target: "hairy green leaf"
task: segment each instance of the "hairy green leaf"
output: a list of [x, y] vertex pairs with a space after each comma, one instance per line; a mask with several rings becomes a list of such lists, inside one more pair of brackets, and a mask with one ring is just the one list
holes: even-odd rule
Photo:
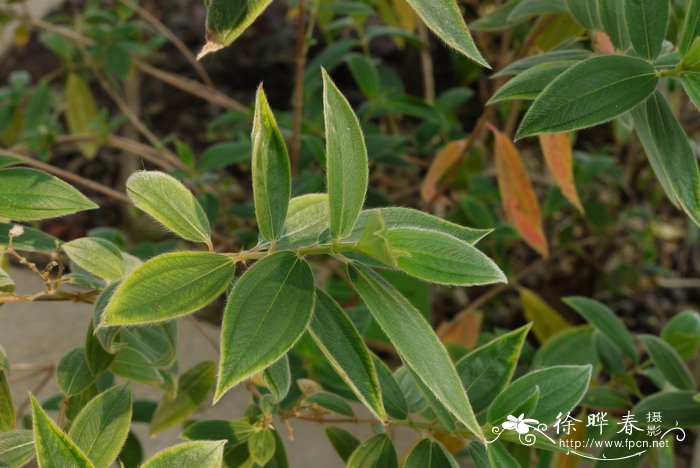
[[631, 44], [627, 25], [625, 17], [625, 2], [620, 0], [598, 0], [598, 5], [602, 27], [609, 37], [613, 45], [619, 50], [623, 51], [630, 47]]
[[198, 60], [210, 53], [221, 49], [229, 45], [238, 38], [267, 7], [273, 0], [209, 0], [206, 4], [207, 9], [206, 28], [206, 34], [207, 42], [198, 55]]
[[685, 18], [682, 29], [680, 40], [678, 44], [678, 48], [681, 55], [685, 55], [692, 44], [700, 34], [700, 0], [689, 0]]
[[16, 422], [14, 401], [13, 400], [11, 390], [8, 384], [5, 371], [0, 371], [0, 433], [14, 429]]
[[408, 0], [408, 2], [429, 28], [441, 39], [450, 46], [477, 63], [487, 68], [490, 68], [489, 63], [482, 56], [473, 40], [455, 0]]
[[[16, 287], [14, 280], [7, 273], [1, 266], [0, 269], [0, 292], [7, 293], [11, 293], [15, 291]], [[0, 371], [2, 371], [2, 364], [0, 361]], [[1, 358], [2, 353], [0, 353]]]
[[10, 366], [9, 359], [3, 347], [0, 344], [0, 372], [6, 371], [10, 369]]
[[567, 12], [565, 0], [522, 0], [515, 6], [508, 16], [508, 23], [518, 23], [539, 15], [546, 14], [550, 14], [563, 13]]
[[335, 394], [324, 391], [313, 393], [304, 399], [301, 404], [304, 406], [313, 406], [315, 405], [326, 410], [334, 412], [341, 415], [352, 417], [355, 415], [352, 408], [345, 399]]
[[664, 341], [652, 335], [643, 335], [641, 338], [647, 348], [648, 353], [657, 368], [668, 382], [680, 390], [694, 390], [696, 387], [695, 381], [692, 374], [676, 351], [668, 344]]
[[355, 451], [360, 444], [360, 441], [352, 434], [344, 429], [333, 427], [329, 427], [325, 431], [328, 438], [334, 448], [343, 461], [347, 462], [352, 453]]
[[612, 311], [600, 302], [584, 297], [569, 297], [562, 300], [568, 305], [574, 309], [592, 325], [598, 329], [602, 333], [612, 342], [620, 348], [634, 363], [638, 362], [638, 356], [632, 336], [623, 323]]
[[73, 262], [90, 273], [107, 280], [115, 280], [123, 276], [126, 273], [124, 261], [118, 248], [112, 243], [103, 239], [97, 238], [84, 237], [69, 242], [62, 245], [62, 248]]
[[116, 458], [127, 437], [131, 421], [132, 409], [132, 398], [128, 385], [124, 384], [105, 391], [89, 402], [80, 412], [73, 422], [68, 435], [96, 467], [109, 467]]
[[253, 146], [252, 151], [252, 182], [256, 216], [261, 234], [268, 240], [276, 240], [281, 236], [288, 208], [291, 189], [291, 177], [289, 157], [284, 139], [278, 127], [262, 87], [259, 87], [255, 107], [255, 113], [251, 138]]
[[636, 52], [641, 56], [650, 60], [656, 58], [661, 50], [662, 44], [668, 28], [669, 16], [669, 2], [665, 0], [624, 0], [624, 12], [631, 42]]
[[273, 430], [267, 427], [253, 433], [251, 437], [248, 440], [247, 444], [250, 455], [253, 461], [260, 466], [264, 466], [271, 460], [275, 453], [276, 447], [276, 441], [274, 435]]
[[518, 359], [531, 325], [529, 324], [514, 331], [494, 339], [485, 345], [472, 351], [457, 362], [456, 368], [474, 410], [477, 414], [486, 409], [496, 397], [509, 383], [517, 366]]
[[104, 288], [95, 301], [93, 317], [93, 332], [95, 337], [106, 351], [112, 354], [116, 353], [120, 349], [121, 345], [118, 340], [120, 335], [120, 328], [115, 327], [96, 329], [101, 321], [105, 310], [114, 293], [122, 282], [116, 281]]
[[355, 394], [375, 416], [382, 420], [386, 417], [382, 400], [382, 391], [372, 359], [362, 338], [351, 320], [336, 302], [328, 294], [317, 288], [314, 315], [309, 327], [310, 335], [336, 371]]
[[398, 265], [401, 270], [423, 280], [441, 284], [460, 285], [464, 286], [489, 284], [500, 282], [507, 282], [505, 276], [492, 260], [476, 248], [467, 243], [446, 234], [426, 230], [409, 228], [393, 228], [387, 234], [389, 243], [398, 260]]
[[567, 49], [563, 50], [556, 50], [526, 57], [515, 61], [509, 64], [504, 68], [492, 76], [495, 78], [511, 75], [518, 75], [534, 67], [547, 63], [576, 62], [584, 60], [588, 58], [593, 54], [590, 51], [581, 49]]
[[382, 401], [387, 413], [392, 419], [403, 420], [407, 418], [409, 414], [409, 407], [403, 392], [401, 388], [388, 367], [382, 360], [375, 355], [371, 354], [373, 364], [376, 371], [377, 377], [381, 390]]
[[288, 355], [286, 354], [263, 371], [262, 376], [265, 383], [276, 402], [281, 402], [288, 393], [291, 386], [291, 373]]
[[632, 115], [636, 131], [652, 166], [658, 178], [668, 197], [685, 211], [696, 224], [700, 224], [700, 173], [697, 160], [694, 152], [683, 129], [663, 96], [657, 92], [641, 105], [633, 110]]
[[39, 466], [45, 467], [78, 468], [92, 468], [94, 466], [80, 449], [47, 415], [36, 400], [30, 393], [32, 408], [32, 424], [37, 458]]
[[651, 412], [661, 412], [661, 423], [654, 423], [663, 427], [690, 427], [700, 425], [700, 402], [693, 398], [698, 393], [694, 391], [662, 391], [646, 397], [637, 403], [632, 412], [641, 418]]
[[672, 346], [685, 361], [689, 360], [695, 356], [700, 346], [700, 313], [693, 311], [683, 311], [671, 318], [662, 330], [660, 337]]
[[547, 62], [532, 67], [519, 74], [498, 89], [490, 99], [487, 104], [492, 104], [503, 101], [510, 100], [535, 100], [542, 90], [558, 76], [572, 66], [575, 62]]
[[232, 280], [235, 272], [235, 262], [228, 256], [222, 254], [202, 252], [177, 252], [160, 255], [150, 260], [139, 267], [123, 281], [114, 293], [102, 316], [101, 326], [142, 324], [165, 321], [194, 312], [210, 303], [226, 289]]
[[559, 365], [591, 365], [595, 370], [599, 365], [599, 361], [596, 348], [596, 331], [591, 325], [584, 325], [575, 327], [567, 328], [556, 333], [539, 348], [532, 359], [531, 369], [534, 369]]
[[573, 66], [556, 78], [536, 99], [524, 117], [517, 134], [519, 138], [545, 133], [555, 133], [590, 127], [610, 120], [633, 108], [642, 102], [654, 92], [658, 79], [654, 67], [644, 60], [634, 57], [614, 55], [604, 55], [590, 58]]
[[282, 235], [277, 241], [277, 247], [280, 249], [289, 249], [302, 246], [315, 244], [329, 228], [328, 217], [329, 219], [329, 203], [327, 194], [314, 193], [300, 196], [291, 199], [289, 205]]
[[520, 465], [506, 448], [499, 442], [495, 442], [486, 446], [488, 458], [492, 466], [502, 468], [520, 468]]
[[245, 419], [239, 420], [206, 420], [195, 422], [187, 426], [181, 436], [183, 438], [189, 440], [226, 440], [229, 445], [233, 447], [244, 443], [254, 434], [255, 428]]
[[384, 433], [375, 436], [365, 441], [359, 446], [355, 450], [347, 461], [347, 468], [398, 468], [398, 461], [396, 451], [390, 437]]
[[6, 218], [23, 221], [43, 219], [62, 216], [85, 210], [91, 210], [99, 207], [70, 185], [57, 178], [39, 170], [21, 167], [12, 168], [0, 169], [0, 218]]
[[364, 94], [370, 99], [377, 99], [381, 88], [381, 79], [376, 66], [373, 62], [373, 59], [369, 58], [362, 54], [358, 53], [353, 53], [346, 55], [345, 60], [352, 74], [355, 81]]
[[695, 105], [696, 109], [700, 110], [700, 73], [683, 73], [681, 76], [681, 81], [683, 86], [686, 93], [693, 103]]
[[[32, 228], [26, 226], [22, 226], [22, 234], [13, 238], [12, 244], [14, 249], [19, 251], [38, 252], [50, 253], [56, 251], [57, 247], [61, 242], [54, 237]], [[9, 232], [15, 225], [8, 223], [0, 223], [0, 245], [8, 245], [9, 239]]]
[[185, 467], [210, 468], [221, 468], [225, 441], [221, 441], [198, 441], [182, 443], [166, 449], [158, 453], [142, 465], [142, 468], [162, 468]]
[[353, 285], [360, 295], [375, 319], [397, 350], [401, 358], [434, 394], [437, 399], [461, 422], [478, 437], [483, 438], [482, 434], [458, 375], [445, 349], [429, 325], [417, 309], [389, 283], [366, 266], [357, 265], [350, 268], [349, 273]]
[[600, 17], [599, 17], [597, 0], [566, 0], [566, 5], [568, 10], [575, 20], [585, 28], [591, 30], [596, 30], [600, 29]]
[[26, 465], [35, 457], [34, 438], [31, 430], [14, 430], [0, 433], [0, 466], [12, 468], [20, 468]]
[[104, 348], [94, 332], [94, 328], [92, 320], [89, 323], [86, 335], [84, 347], [88, 367], [93, 376], [97, 377], [109, 368], [114, 358], [113, 354], [109, 353]]
[[326, 140], [326, 164], [328, 195], [329, 199], [330, 233], [333, 238], [341, 238], [347, 236], [352, 229], [364, 203], [368, 184], [368, 157], [363, 134], [358, 120], [349, 103], [324, 70], [323, 75], [324, 86], [323, 91], [324, 113]]
[[216, 364], [211, 361], [204, 361], [194, 366], [179, 376], [176, 396], [164, 396], [159, 403], [152, 418], [149, 433], [153, 435], [174, 426], [188, 418], [198, 409], [214, 386], [216, 374]]
[[425, 438], [420, 441], [411, 451], [408, 455], [404, 463], [404, 468], [458, 468], [458, 464], [450, 452], [439, 442], [433, 439]]
[[211, 230], [207, 216], [199, 203], [190, 191], [174, 177], [158, 171], [140, 171], [131, 175], [126, 183], [127, 193], [135, 205], [182, 238], [197, 242], [210, 243]]
[[94, 378], [89, 368], [85, 354], [84, 348], [76, 348], [65, 355], [59, 362], [57, 369], [57, 380], [62, 392], [67, 396], [73, 396], [78, 394], [89, 387], [94, 382]]
[[292, 347], [304, 332], [311, 318], [314, 305], [314, 289], [313, 276], [308, 264], [289, 251], [283, 251], [271, 255], [257, 262], [238, 280], [231, 292], [224, 314], [221, 339], [222, 349], [215, 400], [219, 399], [226, 391], [244, 379], [274, 363]]
[[592, 371], [591, 366], [555, 366], [531, 372], [519, 378], [498, 395], [488, 410], [488, 421], [493, 424], [500, 424], [509, 415], [516, 415], [524, 411], [520, 409], [537, 387], [539, 395], [537, 403], [531, 412], [526, 412], [526, 417], [536, 419], [542, 423], [548, 424], [554, 421], [560, 412], [565, 414], [570, 411], [581, 401], [588, 387]]

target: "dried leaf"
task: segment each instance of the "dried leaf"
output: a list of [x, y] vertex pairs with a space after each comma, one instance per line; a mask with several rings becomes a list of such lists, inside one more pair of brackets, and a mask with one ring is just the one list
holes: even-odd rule
[[467, 148], [467, 139], [449, 142], [436, 156], [433, 160], [428, 171], [423, 180], [420, 193], [423, 200], [429, 202], [434, 198], [437, 193], [438, 185], [444, 176], [454, 165], [458, 160], [461, 155]]
[[470, 311], [459, 315], [456, 322], [448, 324], [446, 321], [437, 331], [439, 336], [444, 344], [452, 343], [460, 345], [472, 350], [476, 345], [480, 334], [481, 326], [481, 315], [475, 312]]
[[508, 220], [516, 229], [528, 245], [542, 255], [546, 257], [549, 253], [547, 240], [543, 232], [541, 209], [525, 166], [517, 149], [509, 137], [492, 126], [489, 126], [495, 137], [495, 162], [499, 188], [505, 212]]
[[543, 152], [545, 161], [551, 173], [566, 199], [570, 201], [581, 213], [585, 213], [576, 189], [573, 173], [573, 153], [570, 139], [568, 133], [557, 133], [555, 134], [543, 134], [539, 136], [540, 145]]

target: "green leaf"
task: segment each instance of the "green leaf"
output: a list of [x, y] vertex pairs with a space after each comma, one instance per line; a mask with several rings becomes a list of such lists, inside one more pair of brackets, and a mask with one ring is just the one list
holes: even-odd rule
[[311, 394], [302, 401], [302, 406], [313, 406], [315, 405], [319, 407], [338, 414], [352, 417], [354, 416], [354, 412], [349, 404], [341, 397], [335, 394], [328, 392], [322, 391]]
[[110, 389], [102, 393], [89, 402], [80, 412], [73, 422], [68, 435], [96, 467], [109, 467], [116, 458], [127, 437], [131, 421], [132, 409], [132, 398], [128, 385], [124, 384]]
[[392, 230], [400, 228], [413, 228], [431, 231], [435, 231], [455, 237], [465, 242], [473, 245], [492, 231], [490, 230], [474, 229], [458, 225], [421, 211], [409, 208], [399, 207], [391, 207], [375, 209], [365, 210], [361, 212], [350, 235], [348, 237], [349, 241], [359, 240], [364, 230], [374, 217], [376, 212], [381, 212], [388, 230]]
[[684, 73], [680, 75], [681, 82], [686, 93], [693, 103], [695, 105], [696, 109], [700, 110], [700, 73]]
[[387, 234], [388, 240], [398, 260], [398, 266], [403, 271], [422, 280], [442, 284], [469, 286], [506, 282], [506, 277], [493, 261], [476, 248], [467, 243], [446, 234], [426, 230], [409, 228], [393, 228]]
[[291, 386], [291, 374], [289, 360], [287, 354], [285, 354], [278, 360], [263, 371], [262, 376], [276, 403], [278, 403], [282, 401], [288, 393]]
[[490, 99], [487, 104], [492, 104], [508, 100], [533, 100], [557, 77], [572, 66], [575, 62], [547, 62], [532, 67], [519, 74], [498, 89]]
[[539, 391], [539, 398], [533, 411], [526, 414], [527, 418], [532, 418], [546, 424], [553, 422], [559, 413], [566, 413], [570, 411], [581, 401], [588, 387], [592, 371], [591, 366], [556, 366], [531, 372], [519, 378], [498, 395], [488, 410], [488, 421], [493, 424], [500, 424], [509, 415], [516, 415], [517, 410], [538, 387]]
[[187, 426], [181, 437], [188, 440], [226, 440], [230, 446], [236, 446], [244, 443], [255, 433], [255, 428], [245, 419], [239, 420], [207, 420], [195, 422]]
[[42, 171], [21, 167], [0, 169], [0, 218], [6, 218], [25, 221], [59, 217], [80, 211], [98, 208], [98, 206], [88, 199], [74, 188], [61, 180]]
[[[23, 233], [19, 236], [13, 237], [12, 244], [14, 249], [19, 251], [38, 252], [50, 253], [56, 251], [57, 247], [62, 242], [54, 237], [32, 228], [26, 226], [22, 226]], [[15, 225], [8, 223], [0, 223], [0, 245], [7, 245], [9, 241], [9, 232]]]
[[34, 439], [32, 431], [28, 430], [17, 430], [0, 433], [0, 466], [12, 468], [21, 468], [30, 462], [35, 456]]
[[323, 70], [323, 96], [326, 139], [326, 165], [330, 223], [330, 234], [335, 239], [347, 236], [352, 229], [364, 203], [368, 184], [368, 157], [363, 134], [358, 120], [349, 103], [332, 81], [325, 70]]
[[611, 387], [604, 386], [590, 387], [581, 404], [592, 408], [612, 410], [628, 408], [631, 404], [629, 398], [621, 391]]
[[198, 56], [198, 60], [208, 54], [221, 49], [229, 45], [239, 37], [268, 6], [272, 0], [211, 0], [206, 3], [207, 10], [206, 27], [206, 34], [207, 42]]
[[88, 327], [86, 335], [84, 348], [88, 367], [92, 375], [96, 377], [100, 376], [104, 371], [108, 369], [114, 359], [114, 355], [107, 352], [104, 348], [94, 332], [94, 327], [91, 319]]
[[94, 466], [80, 449], [47, 415], [36, 400], [33, 395], [30, 394], [33, 413], [32, 420], [32, 424], [37, 458], [39, 466], [47, 467], [76, 468], [91, 468]]
[[57, 376], [58, 384], [62, 392], [67, 396], [77, 395], [87, 388], [94, 382], [94, 378], [89, 368], [85, 354], [84, 348], [76, 348], [65, 355], [59, 362], [57, 369]]
[[[68, 75], [66, 86], [66, 121], [69, 132], [78, 135], [88, 135], [95, 134], [95, 127], [99, 120], [99, 111], [94, 97], [90, 89], [85, 81], [81, 77], [74, 73]], [[97, 153], [99, 146], [96, 142], [88, 141], [76, 143], [79, 149], [87, 159], [93, 159]]]
[[292, 198], [289, 205], [282, 235], [277, 241], [277, 245], [278, 249], [290, 249], [301, 246], [307, 246], [318, 242], [322, 235], [328, 231], [329, 206], [327, 194], [318, 194], [314, 193]]
[[312, 272], [308, 264], [289, 251], [283, 251], [271, 255], [259, 261], [246, 271], [233, 287], [224, 313], [221, 340], [222, 349], [215, 400], [219, 399], [229, 389], [244, 379], [274, 363], [292, 347], [304, 332], [311, 318], [314, 305], [314, 285]]
[[73, 262], [90, 273], [107, 280], [115, 280], [122, 277], [126, 273], [125, 265], [119, 250], [115, 245], [105, 239], [84, 237], [62, 244], [62, 248]]
[[355, 245], [354, 250], [382, 263], [387, 266], [394, 267], [398, 266], [396, 256], [389, 245], [387, 228], [381, 211], [376, 211], [364, 230], [360, 238]]
[[152, 366], [162, 369], [171, 367], [176, 360], [177, 354], [177, 321], [169, 321], [150, 326], [141, 326], [124, 328], [121, 332], [121, 340], [123, 344], [136, 349], [144, 355]]
[[700, 313], [693, 311], [683, 311], [673, 317], [663, 328], [660, 337], [672, 346], [685, 361], [689, 360], [694, 357], [700, 347]]
[[598, 11], [598, 5], [597, 0], [566, 0], [566, 6], [573, 18], [583, 27], [590, 30], [596, 30], [600, 29], [600, 19]]
[[8, 357], [3, 347], [0, 344], [0, 372], [6, 371], [10, 369], [10, 365]]
[[398, 461], [396, 452], [392, 442], [387, 434], [379, 434], [361, 443], [347, 461], [347, 468], [398, 468]]
[[222, 254], [202, 252], [177, 252], [160, 255], [150, 260], [139, 267], [122, 282], [115, 292], [102, 316], [101, 326], [132, 325], [165, 321], [191, 313], [207, 305], [220, 295], [232, 281], [235, 271], [235, 262], [228, 256]]
[[694, 152], [683, 129], [663, 96], [657, 92], [644, 103], [633, 110], [632, 115], [636, 131], [657, 177], [669, 198], [686, 212], [696, 224], [700, 224], [700, 173], [697, 160]]
[[353, 284], [376, 321], [395, 347], [401, 358], [434, 394], [437, 399], [461, 422], [478, 437], [484, 437], [474, 415], [465, 391], [445, 349], [430, 326], [416, 308], [389, 283], [366, 266], [357, 265], [349, 268], [349, 275]]
[[0, 433], [14, 429], [16, 423], [15, 408], [10, 387], [9, 387], [6, 376], [5, 371], [0, 371]]
[[362, 92], [370, 99], [374, 99], [378, 97], [381, 89], [381, 79], [377, 68], [371, 59], [362, 54], [356, 53], [352, 53], [345, 56], [345, 60], [352, 74], [355, 81]]
[[690, 427], [700, 425], [700, 403], [693, 397], [698, 394], [693, 391], [663, 391], [646, 397], [637, 403], [632, 412], [636, 415], [641, 424], [643, 418], [650, 412], [660, 412], [662, 417], [661, 423], [654, 423], [664, 427]]
[[596, 346], [596, 331], [592, 326], [584, 325], [565, 329], [555, 334], [542, 345], [537, 351], [532, 359], [531, 368], [536, 368], [549, 367], [559, 365], [585, 365], [590, 364], [595, 370], [599, 365]]
[[390, 370], [382, 360], [375, 355], [371, 354], [372, 360], [377, 373], [377, 377], [381, 390], [382, 401], [387, 413], [392, 419], [403, 420], [407, 418], [409, 413], [409, 407], [403, 392]]
[[181, 237], [188, 240], [210, 244], [211, 231], [208, 219], [203, 209], [191, 192], [175, 178], [164, 173], [155, 171], [140, 171], [131, 175], [126, 183], [127, 193], [134, 205], [148, 214], [169, 229]]
[[620, 0], [598, 0], [598, 6], [603, 30], [607, 33], [616, 49], [623, 51], [629, 48], [631, 44], [625, 16], [624, 6], [625, 2]]
[[517, 60], [511, 63], [491, 77], [496, 78], [511, 75], [518, 75], [536, 66], [547, 63], [578, 62], [588, 58], [592, 55], [591, 51], [579, 49], [568, 49], [564, 50], [556, 50], [534, 55]]
[[367, 408], [381, 420], [385, 419], [386, 415], [382, 401], [382, 391], [372, 359], [361, 336], [350, 319], [337, 303], [328, 294], [317, 288], [314, 315], [309, 327], [309, 332], [314, 341], [337, 373]]
[[650, 60], [656, 58], [661, 50], [662, 44], [667, 32], [669, 19], [669, 2], [665, 0], [661, 1], [657, 0], [624, 0], [624, 10], [630, 38], [632, 45], [637, 53], [641, 56]]
[[556, 133], [589, 127], [606, 122], [637, 106], [653, 93], [659, 80], [653, 66], [641, 59], [627, 56], [613, 55], [593, 57], [575, 65], [557, 77], [536, 99], [524, 117], [517, 134], [518, 138], [547, 133]]
[[[0, 292], [7, 293], [11, 293], [15, 291], [16, 286], [14, 280], [9, 276], [5, 270], [0, 267]], [[2, 369], [2, 363], [0, 363], [0, 372]]]
[[648, 354], [660, 372], [669, 383], [680, 390], [692, 390], [697, 388], [692, 374], [676, 351], [668, 344], [664, 341], [652, 335], [642, 335], [641, 339], [647, 347]]
[[247, 443], [249, 452], [252, 459], [257, 465], [264, 466], [271, 460], [275, 453], [276, 447], [276, 443], [273, 431], [269, 428], [263, 428], [263, 429], [253, 433]]
[[334, 448], [344, 462], [347, 462], [352, 453], [353, 453], [360, 444], [360, 441], [352, 434], [344, 429], [333, 427], [329, 427], [325, 431], [328, 438]]
[[578, 312], [587, 321], [597, 329], [616, 345], [636, 364], [639, 358], [637, 353], [635, 344], [632, 336], [623, 323], [611, 310], [601, 303], [597, 301], [583, 297], [569, 297], [562, 300], [568, 305]]
[[153, 435], [180, 423], [195, 413], [204, 401], [215, 383], [216, 365], [213, 361], [204, 361], [194, 366], [179, 376], [176, 396], [164, 396], [159, 403], [151, 421], [149, 433]]
[[524, 343], [531, 327], [531, 323], [514, 331], [497, 338], [471, 352], [457, 362], [456, 369], [466, 390], [470, 401], [474, 410], [477, 414], [486, 409], [496, 397], [509, 383], [514, 373]]
[[125, 378], [131, 380], [141, 383], [153, 385], [163, 385], [164, 379], [156, 367], [155, 369], [144, 354], [133, 348], [128, 347], [118, 351], [109, 369], [115, 374]]
[[486, 446], [488, 458], [492, 466], [502, 468], [520, 468], [520, 464], [515, 459], [503, 445], [499, 441]]
[[512, 24], [521, 22], [529, 19], [535, 16], [546, 14], [566, 13], [568, 11], [564, 0], [521, 0], [513, 9], [508, 16], [508, 22]]
[[425, 438], [420, 441], [411, 451], [408, 455], [403, 466], [405, 468], [458, 468], [458, 464], [450, 452], [446, 450], [442, 444], [433, 439]]
[[182, 443], [166, 449], [158, 453], [142, 465], [142, 468], [162, 468], [185, 467], [210, 468], [217, 468], [221, 467], [225, 442], [226, 441], [198, 441]]
[[681, 55], [685, 55], [693, 42], [700, 34], [700, 0], [689, 0], [684, 23], [683, 24], [681, 36], [678, 45], [679, 51]]
[[408, 2], [428, 27], [441, 39], [447, 44], [462, 54], [486, 68], [490, 68], [488, 62], [483, 58], [474, 42], [462, 16], [461, 12], [455, 0], [408, 0]]
[[[107, 352], [114, 354], [120, 349], [121, 345], [118, 340], [120, 335], [120, 328], [116, 327], [110, 327], [93, 330], [93, 334]], [[97, 327], [101, 321], [105, 310], [114, 293], [121, 283], [120, 281], [116, 281], [104, 288], [97, 298], [95, 302], [93, 317], [93, 327]]]
[[287, 213], [291, 191], [291, 179], [290, 164], [286, 144], [273, 115], [262, 87], [258, 89], [255, 107], [255, 113], [251, 138], [253, 146], [252, 151], [252, 182], [256, 216], [261, 234], [268, 240], [276, 240], [281, 236]]

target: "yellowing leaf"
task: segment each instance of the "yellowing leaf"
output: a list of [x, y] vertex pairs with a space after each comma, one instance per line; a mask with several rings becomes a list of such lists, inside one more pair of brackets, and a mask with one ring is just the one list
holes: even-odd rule
[[491, 129], [495, 137], [495, 162], [499, 188], [505, 212], [508, 220], [516, 229], [523, 238], [532, 248], [545, 257], [548, 255], [548, 243], [543, 231], [541, 209], [525, 166], [517, 149], [508, 136], [499, 131], [491, 125]]
[[[94, 98], [88, 86], [82, 78], [75, 74], [69, 74], [66, 86], [66, 116], [67, 126], [70, 132], [74, 134], [83, 135], [94, 133], [91, 127], [98, 120], [98, 109]], [[95, 142], [80, 142], [78, 147], [85, 157], [89, 159], [94, 158], [99, 147]]]
[[439, 183], [445, 175], [454, 165], [458, 160], [461, 155], [467, 148], [467, 139], [449, 142], [436, 156], [433, 160], [427, 173], [423, 180], [420, 193], [423, 200], [429, 202], [434, 198], [437, 193], [437, 188]]
[[525, 288], [520, 288], [521, 303], [526, 320], [533, 323], [532, 330], [538, 341], [542, 344], [546, 342], [550, 337], [563, 330], [570, 327], [569, 323], [553, 308], [534, 292]]
[[540, 145], [544, 156], [545, 161], [552, 175], [563, 194], [581, 213], [585, 213], [576, 189], [573, 173], [573, 153], [570, 139], [568, 133], [557, 133], [555, 134], [543, 134], [539, 136]]

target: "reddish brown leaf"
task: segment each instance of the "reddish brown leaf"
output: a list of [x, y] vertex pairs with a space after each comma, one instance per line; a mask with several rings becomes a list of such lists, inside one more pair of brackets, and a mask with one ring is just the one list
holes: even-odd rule
[[491, 125], [489, 126], [495, 137], [495, 163], [500, 193], [508, 221], [513, 225], [525, 241], [537, 252], [546, 257], [549, 251], [547, 240], [543, 232], [541, 209], [528, 174], [521, 157], [517, 149], [509, 137]]
[[617, 52], [609, 37], [606, 33], [602, 32], [596, 32], [594, 38], [594, 46], [596, 50], [600, 53], [605, 54], [613, 54]]
[[432, 162], [428, 171], [423, 180], [420, 193], [423, 200], [430, 203], [437, 193], [438, 184], [446, 174], [454, 165], [459, 159], [462, 153], [466, 150], [467, 144], [467, 140], [458, 140], [449, 143], [436, 155]]
[[581, 213], [585, 213], [576, 189], [573, 173], [573, 153], [571, 143], [567, 133], [558, 133], [556, 134], [543, 134], [539, 136], [540, 145], [543, 152], [545, 161], [552, 175], [563, 194]]
[[437, 332], [444, 344], [452, 343], [460, 345], [471, 350], [476, 346], [481, 329], [481, 315], [473, 312], [468, 311], [459, 315], [455, 322], [445, 323], [439, 327]]

